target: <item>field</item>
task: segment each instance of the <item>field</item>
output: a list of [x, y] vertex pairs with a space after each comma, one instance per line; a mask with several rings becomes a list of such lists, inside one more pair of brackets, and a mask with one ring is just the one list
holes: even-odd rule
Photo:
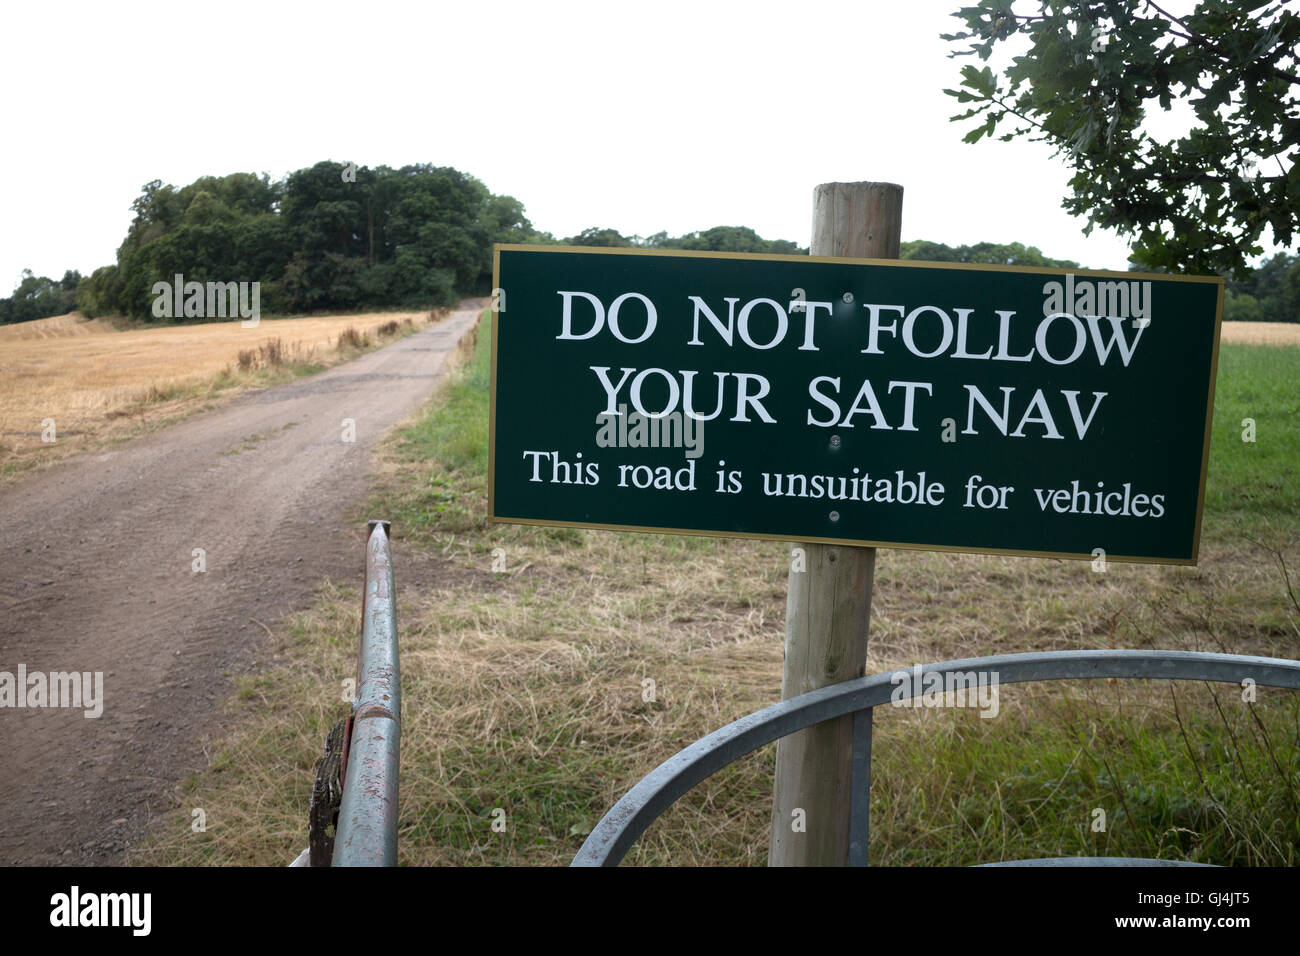
[[1270, 345], [1293, 345], [1300, 346], [1300, 323], [1262, 322], [1225, 322], [1222, 326], [1222, 339], [1223, 343]]
[[[788, 546], [772, 542], [491, 525], [485, 521], [487, 354], [485, 333], [461, 379], [434, 400], [425, 415], [390, 442], [380, 491], [356, 516], [384, 514], [393, 519], [404, 698], [399, 850], [403, 864], [566, 864], [604, 811], [657, 763], [715, 728], [779, 698]], [[1157, 856], [1229, 864], [1296, 865], [1300, 860], [1300, 713], [1296, 695], [1264, 689], [1250, 706], [1232, 686], [1126, 681], [1004, 687], [999, 720], [981, 720], [974, 711], [878, 709], [872, 799], [872, 861], [881, 865], [970, 863], [1051, 855]], [[868, 673], [926, 661], [1027, 650], [1108, 647], [1193, 649], [1294, 657], [1300, 652], [1300, 350], [1226, 344], [1222, 350], [1200, 567], [1116, 565], [1096, 574], [1087, 562], [881, 550], [877, 566]], [[355, 667], [360, 580], [325, 586], [312, 610], [281, 623], [259, 670], [242, 678], [230, 711], [236, 730], [210, 742], [211, 764], [188, 778], [168, 825], [131, 857], [136, 863], [288, 863], [306, 844], [306, 813], [314, 769], [328, 728], [347, 711], [337, 689]], [[715, 775], [660, 817], [626, 859], [633, 864], [764, 864], [766, 860], [774, 755], [771, 745]], [[190, 806], [208, 807], [209, 830], [197, 835], [188, 826]], [[1246, 416], [1257, 420], [1257, 441], [1241, 441]], [[506, 565], [493, 572], [493, 550], [500, 548]]]
[[[250, 385], [263, 385], [327, 366], [381, 340], [425, 324], [429, 314], [401, 313], [266, 320], [246, 329], [236, 320], [118, 331], [105, 320], [86, 320], [76, 313], [0, 328], [0, 479], [104, 442], [169, 422], [217, 397]], [[49, 419], [54, 421], [54, 441], [42, 440]], [[381, 335], [380, 326], [392, 323], [389, 331]]]

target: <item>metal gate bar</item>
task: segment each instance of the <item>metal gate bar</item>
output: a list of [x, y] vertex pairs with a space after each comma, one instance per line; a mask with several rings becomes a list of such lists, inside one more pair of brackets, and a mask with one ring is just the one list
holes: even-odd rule
[[[848, 714], [866, 713], [900, 695], [890, 672], [846, 681], [806, 693], [742, 717], [679, 751], [648, 774], [610, 809], [588, 836], [571, 866], [616, 866], [647, 827], [676, 800], [714, 772], [766, 744], [817, 723]], [[1067, 679], [1132, 678], [1215, 681], [1239, 684], [1249, 677], [1259, 685], [1300, 690], [1300, 662], [1292, 660], [1198, 652], [1123, 650], [1085, 650], [1005, 655], [928, 664], [921, 668], [920, 675], [962, 672], [989, 675], [995, 684]], [[864, 865], [866, 861], [871, 722], [855, 718], [852, 774], [854, 784], [850, 834], [850, 864]], [[922, 681], [912, 680], [910, 697], [921, 696]], [[1155, 862], [1112, 859], [1111, 863]], [[1105, 857], [1093, 862], [1106, 864]]]
[[401, 699], [394, 582], [388, 534], [390, 522], [370, 520], [362, 630], [357, 669], [357, 693], [353, 708], [353, 725], [332, 862], [332, 866], [395, 866], [397, 862], [397, 827]]

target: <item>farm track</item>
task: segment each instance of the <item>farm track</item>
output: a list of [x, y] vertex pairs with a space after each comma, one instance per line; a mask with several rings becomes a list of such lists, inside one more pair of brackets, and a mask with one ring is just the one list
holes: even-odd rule
[[[0, 489], [0, 672], [103, 671], [103, 715], [89, 720], [78, 710], [0, 707], [0, 865], [118, 865], [159, 814], [175, 805], [177, 786], [189, 771], [207, 765], [199, 742], [218, 725], [234, 674], [247, 670], [266, 632], [261, 625], [306, 607], [322, 578], [360, 583], [364, 570], [364, 529], [345, 524], [347, 510], [365, 495], [373, 445], [381, 435], [427, 400], [477, 313], [468, 301], [442, 322], [382, 349], [298, 382], [244, 395], [219, 410], [199, 415], [103, 454], [81, 456]], [[355, 421], [355, 442], [343, 441], [343, 419]], [[196, 548], [204, 549], [205, 572], [191, 570]]]

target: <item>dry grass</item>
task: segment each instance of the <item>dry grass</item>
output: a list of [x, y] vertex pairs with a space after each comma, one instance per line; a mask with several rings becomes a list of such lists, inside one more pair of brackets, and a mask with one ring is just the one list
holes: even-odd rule
[[336, 342], [336, 346], [339, 350], [350, 349], [363, 349], [369, 346], [369, 335], [365, 332], [360, 332], [351, 325], [339, 332]]
[[[104, 322], [73, 314], [0, 328], [0, 477], [11, 476], [34, 465], [58, 460], [100, 441], [118, 438], [196, 410], [219, 394], [268, 381], [258, 370], [308, 369], [326, 366], [397, 333], [426, 325], [430, 314], [361, 315], [265, 320], [253, 328], [243, 328], [237, 320], [118, 331]], [[56, 442], [42, 442], [43, 421], [54, 419]], [[340, 354], [335, 340], [348, 336], [347, 349]]]
[[1300, 346], [1300, 323], [1266, 322], [1223, 322], [1222, 327], [1222, 341], [1226, 343], [1235, 343], [1276, 346], [1281, 345]]

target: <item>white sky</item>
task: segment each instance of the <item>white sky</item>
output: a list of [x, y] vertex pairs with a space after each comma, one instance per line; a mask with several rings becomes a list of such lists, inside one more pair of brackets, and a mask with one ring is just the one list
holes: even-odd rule
[[[0, 295], [7, 295], [25, 266], [56, 279], [69, 267], [85, 273], [111, 262], [132, 218], [130, 204], [150, 179], [184, 186], [200, 175], [263, 170], [275, 178], [325, 159], [395, 167], [420, 161], [455, 167], [522, 201], [534, 225], [563, 238], [590, 226], [613, 227], [626, 234], [680, 233], [722, 225], [747, 225], [763, 236], [809, 243], [812, 188], [827, 181], [887, 180], [904, 185], [903, 238], [961, 243], [1018, 241], [1094, 268], [1126, 269], [1127, 244], [1112, 234], [1082, 235], [1083, 223], [1061, 210], [1069, 172], [1043, 143], [960, 142], [970, 123], [947, 122], [960, 107], [941, 89], [958, 86], [960, 65], [938, 35], [961, 27], [951, 13], [966, 0], [802, 0], [781, 2], [473, 2], [151, 3], [45, 3], [6, 6], [0, 75], [5, 101], [6, 229], [0, 231]], [[1170, 2], [1165, 9], [1185, 13], [1191, 2]]]

